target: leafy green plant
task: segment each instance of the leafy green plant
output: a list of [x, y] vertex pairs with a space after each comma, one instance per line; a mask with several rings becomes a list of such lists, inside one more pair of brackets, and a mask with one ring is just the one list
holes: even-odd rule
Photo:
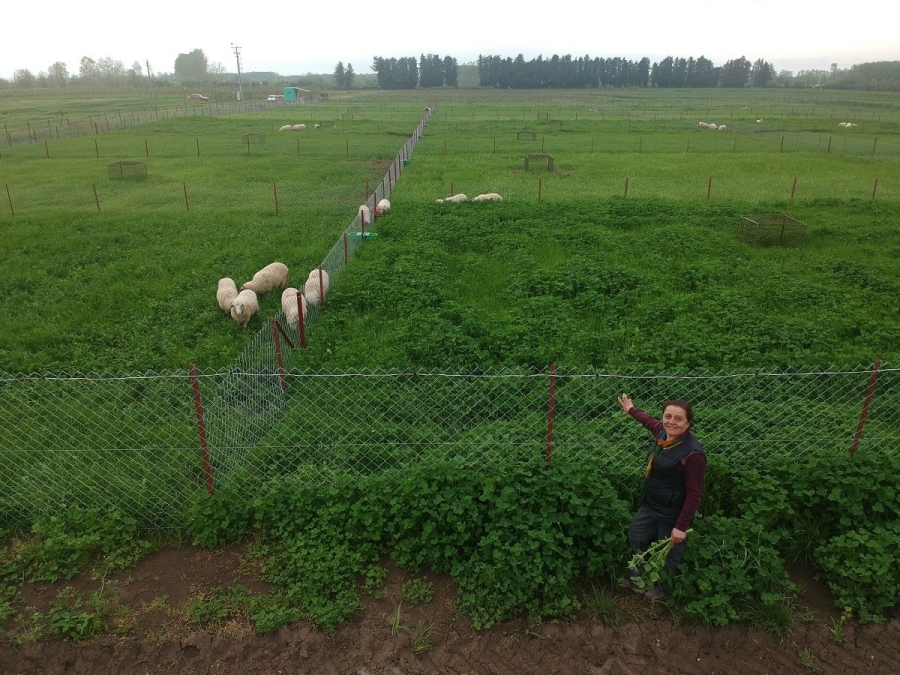
[[757, 602], [767, 602], [790, 594], [793, 590], [777, 547], [781, 537], [748, 518], [731, 518], [720, 516], [711, 516], [694, 521], [694, 528], [699, 536], [695, 536], [685, 550], [684, 562], [677, 572], [669, 597], [670, 602], [675, 602], [686, 615], [709, 625], [725, 625], [748, 617], [747, 612]]
[[402, 587], [402, 597], [414, 604], [430, 603], [433, 598], [435, 590], [434, 584], [423, 578], [414, 578], [405, 582]]
[[900, 558], [900, 521], [893, 521], [885, 524], [853, 529], [823, 542], [815, 551], [815, 561], [822, 571], [839, 607], [850, 608], [861, 623], [875, 622], [880, 623], [885, 620], [887, 611], [900, 603], [900, 569], [896, 563]]
[[377, 598], [383, 597], [386, 591], [383, 587], [384, 582], [387, 576], [387, 570], [383, 567], [379, 565], [370, 565], [366, 570], [364, 577], [364, 589], [366, 593], [372, 597]]
[[35, 536], [11, 550], [0, 568], [0, 575], [32, 581], [55, 581], [62, 578], [70, 579], [87, 564], [95, 563], [95, 574], [102, 576], [131, 564], [151, 548], [151, 544], [139, 537], [137, 521], [116, 510], [103, 511], [90, 509], [84, 510], [73, 508], [65, 511], [60, 515], [38, 520], [32, 529]]
[[102, 592], [94, 591], [86, 598], [64, 591], [59, 596], [48, 614], [49, 629], [58, 637], [77, 642], [96, 636], [108, 628], [108, 620], [110, 613], [110, 607], [108, 602], [102, 598]]

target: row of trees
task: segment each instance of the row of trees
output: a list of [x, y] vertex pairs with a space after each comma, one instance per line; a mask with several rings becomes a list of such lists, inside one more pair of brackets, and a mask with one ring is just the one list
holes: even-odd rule
[[375, 56], [371, 68], [376, 74], [378, 87], [384, 89], [410, 89], [448, 86], [456, 88], [458, 80], [458, 61], [454, 58], [449, 56], [443, 57], [433, 54], [422, 54], [417, 62], [416, 57], [386, 58]]
[[769, 86], [775, 75], [775, 68], [761, 58], [752, 64], [743, 56], [718, 67], [701, 55], [698, 59], [668, 57], [651, 65], [649, 59], [645, 57], [636, 62], [620, 58], [577, 57], [554, 55], [546, 60], [542, 56], [526, 61], [520, 53], [516, 58], [496, 56], [479, 56], [477, 66], [481, 85], [505, 88], [586, 88], [607, 86], [626, 87], [743, 87], [749, 84], [759, 87]]

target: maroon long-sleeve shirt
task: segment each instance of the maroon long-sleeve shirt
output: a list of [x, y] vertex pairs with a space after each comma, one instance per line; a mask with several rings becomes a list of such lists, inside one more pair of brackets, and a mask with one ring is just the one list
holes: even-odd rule
[[[675, 525], [676, 530], [686, 531], [690, 526], [701, 503], [703, 482], [707, 463], [705, 456], [699, 452], [693, 452], [677, 464], [677, 469], [684, 479], [686, 495], [684, 505]], [[633, 405], [627, 413], [650, 431], [657, 439], [664, 430], [662, 423]], [[667, 452], [664, 448], [660, 452]]]

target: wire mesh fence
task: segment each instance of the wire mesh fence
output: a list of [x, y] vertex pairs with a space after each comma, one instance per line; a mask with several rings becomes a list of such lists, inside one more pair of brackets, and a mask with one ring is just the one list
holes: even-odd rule
[[[177, 373], [84, 377], [17, 376], [0, 379], [0, 525], [19, 526], [67, 508], [120, 508], [148, 528], [167, 529], [184, 526], [190, 504], [208, 489], [229, 491], [235, 498], [250, 501], [271, 481], [327, 483], [339, 476], [360, 476], [452, 459], [477, 469], [501, 462], [563, 458], [595, 463], [599, 469], [633, 467], [638, 482], [648, 438], [644, 429], [622, 415], [615, 397], [626, 391], [645, 411], [658, 415], [662, 401], [676, 396], [690, 400], [696, 412], [694, 429], [712, 459], [724, 459], [736, 467], [764, 466], [771, 457], [851, 452], [890, 453], [900, 452], [900, 368], [879, 365], [849, 370], [665, 374], [597, 372], [555, 369], [461, 373], [372, 372], [279, 372], [273, 360], [265, 370], [189, 374]], [[203, 458], [209, 457], [210, 484]]]

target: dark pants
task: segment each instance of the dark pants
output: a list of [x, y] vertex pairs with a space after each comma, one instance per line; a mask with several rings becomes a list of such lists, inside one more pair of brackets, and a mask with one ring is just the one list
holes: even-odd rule
[[[646, 550], [654, 542], [661, 539], [670, 539], [674, 524], [664, 524], [648, 512], [645, 506], [641, 506], [628, 529], [628, 541], [634, 553], [640, 553]], [[685, 542], [682, 542], [671, 548], [666, 560], [665, 571], [672, 571], [682, 562]], [[640, 571], [631, 571], [634, 575]]]

